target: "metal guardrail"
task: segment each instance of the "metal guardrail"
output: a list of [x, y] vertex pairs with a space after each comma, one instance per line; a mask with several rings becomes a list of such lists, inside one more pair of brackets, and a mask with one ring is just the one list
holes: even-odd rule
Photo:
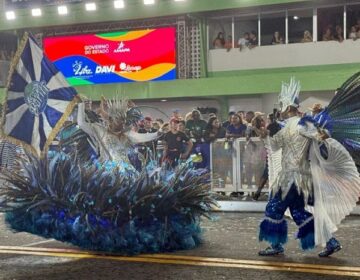
[[261, 177], [264, 171], [266, 164], [266, 151], [263, 143], [258, 137], [253, 137], [248, 140], [245, 138], [238, 138], [231, 141], [224, 139], [220, 139], [215, 142], [211, 143], [210, 150], [210, 166], [212, 178], [212, 190], [218, 192], [252, 192], [256, 191]]

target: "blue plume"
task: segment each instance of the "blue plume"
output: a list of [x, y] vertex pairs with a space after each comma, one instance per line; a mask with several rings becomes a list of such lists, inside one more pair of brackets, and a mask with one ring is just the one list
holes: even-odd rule
[[201, 243], [200, 216], [209, 217], [211, 208], [216, 204], [210, 192], [209, 174], [202, 171], [193, 171], [187, 163], [175, 170], [160, 169], [159, 174], [150, 176], [146, 168], [139, 173], [133, 173], [133, 169], [129, 168], [120, 171], [119, 166], [126, 162], [104, 162], [97, 165], [91, 163], [85, 164], [71, 154], [55, 153], [44, 159], [38, 159], [29, 154], [27, 158], [19, 159], [19, 167], [11, 172], [6, 169], [3, 173], [4, 179], [9, 182], [0, 189], [0, 210], [6, 213], [6, 221], [15, 231], [24, 231], [70, 243], [89, 250], [110, 251], [128, 255], [148, 252], [151, 253], [193, 248]]

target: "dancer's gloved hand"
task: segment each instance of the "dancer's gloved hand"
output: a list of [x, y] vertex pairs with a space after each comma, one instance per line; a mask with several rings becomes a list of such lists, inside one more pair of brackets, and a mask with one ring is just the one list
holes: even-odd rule
[[318, 136], [320, 140], [324, 140], [330, 137], [325, 130], [321, 129], [319, 129], [319, 136]]

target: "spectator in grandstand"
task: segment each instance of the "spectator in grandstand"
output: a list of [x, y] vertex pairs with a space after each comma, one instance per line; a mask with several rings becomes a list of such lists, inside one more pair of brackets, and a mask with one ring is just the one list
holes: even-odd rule
[[[165, 143], [164, 148], [163, 161], [167, 161], [174, 168], [177, 164], [179, 159], [186, 159], [189, 155], [190, 151], [192, 150], [193, 144], [190, 140], [188, 136], [187, 136], [182, 132], [178, 131], [178, 123], [180, 122], [173, 118], [170, 122], [170, 131], [164, 135], [163, 140]], [[185, 143], [185, 149], [183, 148]]]
[[160, 131], [163, 133], [167, 133], [170, 129], [169, 124], [167, 121], [166, 123], [164, 123], [161, 127]]
[[148, 116], [144, 118], [143, 127], [139, 129], [138, 133], [149, 133], [151, 132], [152, 133], [157, 131], [152, 127], [152, 118]]
[[152, 127], [158, 131], [159, 131], [161, 127], [160, 128], [160, 124], [156, 121], [152, 123]]
[[343, 42], [344, 41], [344, 37], [342, 27], [340, 25], [336, 25], [334, 39], [339, 42]]
[[251, 137], [256, 137], [258, 136], [255, 129], [260, 129], [261, 127], [265, 127], [265, 120], [263, 119], [264, 113], [258, 112], [253, 113], [253, 112], [250, 111], [250, 113], [248, 112], [249, 113], [248, 116], [249, 120], [252, 115], [252, 113], [254, 114], [252, 120], [249, 122], [248, 123], [245, 135], [247, 138], [248, 139]]
[[313, 42], [313, 38], [310, 32], [311, 31], [305, 30], [304, 33], [304, 35], [301, 41], [301, 43]]
[[249, 37], [249, 45], [248, 43], [249, 49], [251, 49], [255, 48], [258, 44], [257, 33], [255, 31], [251, 31]]
[[284, 40], [283, 40], [282, 36], [281, 36], [279, 31], [275, 31], [271, 42], [272, 45], [283, 44], [284, 44]]
[[227, 38], [226, 43], [225, 41], [224, 48], [228, 49], [226, 50], [229, 51], [233, 48], [233, 44], [232, 40], [233, 42], [232, 36], [229, 35]]
[[205, 130], [207, 124], [206, 121], [202, 120], [200, 112], [198, 110], [194, 109], [192, 112], [192, 119], [187, 121], [186, 124], [186, 134], [191, 138], [193, 142], [197, 143], [201, 143], [203, 139], [203, 134]]
[[251, 124], [252, 119], [255, 117], [255, 113], [253, 111], [250, 111], [246, 112], [245, 116], [245, 120], [246, 124]]
[[217, 36], [213, 41], [213, 47], [216, 49], [224, 48], [225, 43], [224, 34], [223, 32], [219, 32]]
[[209, 113], [208, 115], [209, 119], [213, 117], [217, 117], [218, 116], [214, 113]]
[[357, 33], [356, 26], [352, 26], [349, 34], [349, 39], [355, 40], [354, 41], [358, 39], [357, 37]]
[[[143, 127], [138, 130], [138, 133], [140, 133], [144, 134], [157, 132], [157, 130], [156, 129], [152, 127], [152, 121], [151, 117], [146, 117], [144, 118]], [[145, 154], [146, 148], [150, 149], [154, 154], [155, 150], [156, 152], [157, 140], [156, 140], [145, 143], [140, 147], [143, 153], [144, 152]]]
[[215, 141], [215, 140], [220, 138], [224, 138], [226, 133], [225, 129], [222, 126], [221, 128], [221, 124], [218, 118], [217, 117], [213, 117], [211, 118], [210, 118], [207, 124], [204, 135], [205, 142], [209, 143]]
[[239, 110], [241, 111], [237, 111], [236, 114], [238, 114], [243, 120], [245, 116], [245, 111]]
[[245, 32], [242, 38], [239, 38], [238, 42], [238, 46], [240, 51], [247, 47], [248, 47], [249, 43], [250, 35], [248, 32]]
[[236, 138], [243, 137], [245, 136], [246, 126], [247, 125], [244, 125], [240, 116], [236, 114], [235, 114], [231, 116], [231, 124], [227, 127], [226, 132], [226, 137], [229, 138]]
[[322, 37], [322, 41], [330, 41], [334, 40], [334, 37], [332, 32], [331, 27], [330, 27], [326, 28], [326, 29]]
[[185, 133], [185, 129], [186, 123], [184, 120], [180, 120], [178, 126], [178, 131]]
[[157, 121], [155, 122], [158, 122], [161, 127], [164, 123], [163, 119], [159, 118], [155, 120]]
[[360, 18], [357, 19], [357, 24], [355, 26], [357, 31], [359, 31], [360, 29]]
[[232, 111], [231, 110], [228, 114], [228, 120], [224, 122], [223, 122], [222, 126], [224, 129], [228, 129], [226, 128], [230, 125], [231, 121], [231, 117], [236, 113]]
[[190, 120], [192, 120], [192, 112], [188, 112], [185, 116], [185, 122], [186, 122]]
[[259, 117], [265, 116], [265, 114], [261, 112], [258, 111], [254, 113], [254, 116], [255, 118], [261, 116]]
[[180, 113], [180, 109], [176, 108], [172, 110], [172, 114], [171, 119], [175, 119], [179, 121], [182, 120], [183, 120], [183, 119]]

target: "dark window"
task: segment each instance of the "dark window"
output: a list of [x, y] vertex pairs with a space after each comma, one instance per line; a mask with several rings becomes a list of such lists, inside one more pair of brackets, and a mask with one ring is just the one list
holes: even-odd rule
[[313, 9], [307, 9], [305, 10], [288, 10], [288, 37], [289, 43], [312, 42], [313, 40]]
[[325, 41], [340, 40], [339, 35], [340, 37], [343, 30], [343, 16], [344, 10], [343, 6], [336, 6], [338, 7], [320, 8], [318, 10], [318, 41]]
[[[261, 45], [281, 44], [285, 43], [285, 11], [283, 12], [267, 14], [261, 14]], [[278, 41], [277, 39], [274, 43], [274, 38], [276, 32], [278, 35]]]

